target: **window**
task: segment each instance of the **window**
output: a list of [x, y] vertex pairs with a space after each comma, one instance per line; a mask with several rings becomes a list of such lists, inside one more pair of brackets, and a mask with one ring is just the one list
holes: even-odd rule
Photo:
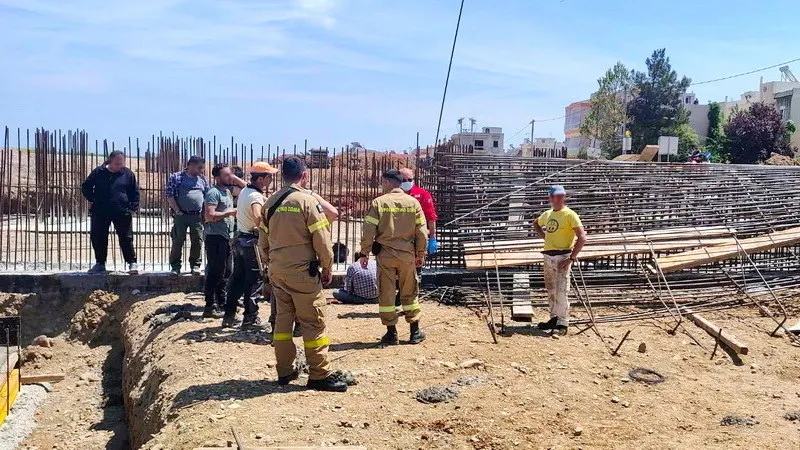
[[499, 147], [499, 143], [496, 139], [494, 142], [493, 140], [493, 148], [497, 148]]
[[482, 148], [484, 145], [484, 141], [482, 140], [475, 140], [475, 147], [477, 147]]

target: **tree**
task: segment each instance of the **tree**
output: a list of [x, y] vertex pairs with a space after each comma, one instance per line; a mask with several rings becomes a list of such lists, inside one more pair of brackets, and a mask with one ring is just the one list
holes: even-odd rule
[[711, 153], [715, 161], [727, 161], [728, 157], [724, 150], [725, 135], [723, 125], [723, 115], [719, 103], [711, 102], [709, 105], [709, 110], [707, 116], [709, 122], [706, 141], [706, 150]]
[[632, 71], [628, 70], [624, 64], [617, 62], [612, 68], [608, 69], [604, 76], [598, 79], [598, 90], [591, 97], [591, 105], [588, 113], [580, 129], [581, 135], [600, 141], [600, 146], [603, 156], [610, 159], [621, 153], [621, 145], [619, 139], [621, 127], [628, 123], [627, 106], [628, 97], [631, 93]]
[[633, 77], [633, 85], [636, 95], [629, 105], [628, 111], [631, 121], [632, 143], [634, 150], [639, 150], [649, 144], [656, 144], [659, 136], [678, 130], [681, 125], [688, 124], [689, 112], [683, 107], [682, 100], [683, 95], [691, 84], [691, 80], [684, 76], [679, 79], [676, 71], [672, 69], [669, 59], [666, 55], [665, 49], [657, 49], [646, 61], [647, 73], [637, 71]]
[[662, 131], [664, 135], [679, 137], [677, 161], [686, 161], [691, 153], [691, 152], [699, 147], [699, 137], [696, 131], [687, 123], [682, 123], [674, 127]]
[[725, 127], [725, 150], [730, 156], [732, 163], [749, 164], [764, 161], [769, 158], [772, 153], [776, 153], [786, 156], [793, 156], [797, 149], [791, 146], [789, 140], [789, 133], [779, 113], [775, 107], [761, 103], [754, 103], [747, 111], [735, 111]]

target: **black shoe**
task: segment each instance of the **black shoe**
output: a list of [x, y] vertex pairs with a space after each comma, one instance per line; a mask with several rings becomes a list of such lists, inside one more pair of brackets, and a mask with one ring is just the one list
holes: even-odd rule
[[555, 328], [557, 324], [557, 317], [552, 317], [549, 321], [545, 322], [540, 322], [537, 324], [537, 328], [541, 330], [551, 330]]
[[268, 325], [263, 323], [258, 316], [254, 316], [250, 317], [246, 316], [243, 320], [241, 328], [246, 330], [261, 331], [268, 331]]
[[328, 376], [327, 378], [320, 380], [309, 380], [307, 384], [308, 388], [320, 391], [333, 392], [346, 392], [348, 387], [346, 383], [331, 376]]
[[216, 305], [211, 306], [206, 306], [203, 311], [202, 318], [219, 318], [223, 316], [223, 311]]
[[397, 345], [399, 344], [399, 340], [398, 336], [396, 332], [388, 331], [387, 332], [382, 338], [381, 337], [380, 343], [384, 345]]
[[299, 378], [299, 371], [295, 370], [289, 375], [281, 377], [280, 375], [278, 378], [278, 384], [282, 386], [288, 385], [290, 382], [295, 380]]
[[567, 334], [568, 332], [568, 326], [561, 325], [557, 325], [553, 330], [553, 334], [563, 336]]
[[302, 337], [303, 334], [301, 326], [299, 323], [295, 323], [293, 333], [293, 337], [297, 338], [298, 337]]
[[426, 334], [418, 329], [417, 329], [413, 331], [412, 330], [408, 343], [413, 345], [418, 344], [425, 340], [426, 336]]
[[223, 318], [222, 322], [222, 326], [223, 328], [234, 327], [236, 326], [238, 322], [235, 316], [231, 316], [225, 315]]

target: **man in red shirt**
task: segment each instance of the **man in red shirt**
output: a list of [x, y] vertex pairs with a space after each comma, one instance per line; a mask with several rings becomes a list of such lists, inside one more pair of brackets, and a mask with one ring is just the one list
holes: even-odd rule
[[426, 219], [429, 233], [429, 237], [427, 245], [427, 251], [428, 255], [436, 254], [438, 247], [438, 242], [436, 236], [436, 221], [438, 217], [433, 199], [430, 193], [425, 189], [414, 184], [414, 172], [408, 168], [404, 168], [399, 170], [402, 177], [403, 181], [400, 187], [407, 193], [417, 199], [421, 206]]

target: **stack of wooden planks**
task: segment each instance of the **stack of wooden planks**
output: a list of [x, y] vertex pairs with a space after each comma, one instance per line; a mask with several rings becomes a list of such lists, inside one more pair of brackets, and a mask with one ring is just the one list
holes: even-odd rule
[[661, 271], [666, 273], [700, 266], [738, 257], [742, 250], [750, 254], [787, 246], [800, 243], [800, 227], [795, 227], [755, 237], [739, 240], [739, 245], [735, 242], [703, 247], [658, 258], [656, 262]]
[[[652, 250], [657, 251], [676, 250], [717, 246], [735, 245], [736, 241], [732, 238], [736, 230], [723, 226], [711, 226], [707, 227], [685, 227], [653, 230], [642, 232], [626, 232], [588, 235], [586, 245], [581, 253], [581, 259], [588, 260], [626, 254], [649, 254]], [[470, 270], [483, 270], [501, 267], [522, 266], [542, 263], [543, 240], [536, 238], [522, 240], [511, 240], [469, 243], [464, 244], [466, 268]]]

